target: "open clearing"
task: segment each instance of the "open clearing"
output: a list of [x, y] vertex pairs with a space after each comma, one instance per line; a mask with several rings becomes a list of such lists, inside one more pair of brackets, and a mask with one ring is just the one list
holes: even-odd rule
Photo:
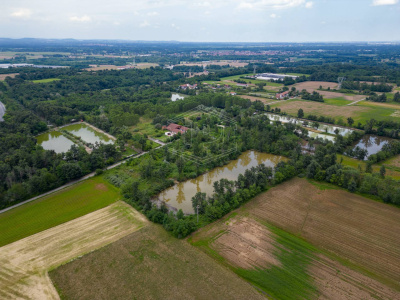
[[159, 225], [150, 224], [144, 228], [108, 246], [86, 255], [52, 271], [50, 275], [57, 288], [62, 294], [64, 299], [186, 299], [265, 299], [262, 295], [248, 283], [226, 268], [217, 263], [211, 258], [185, 241], [174, 238]]
[[262, 102], [266, 104], [276, 101], [277, 100], [272, 99], [268, 99], [260, 97], [244, 95], [237, 95], [242, 98], [251, 100], [252, 101], [257, 101], [257, 100]]
[[8, 74], [0, 74], [0, 81], [4, 81], [6, 77], [9, 77], [13, 78], [17, 75], [19, 75], [19, 73], [12, 73]]
[[332, 89], [337, 88], [338, 84], [333, 82], [312, 81], [311, 81], [304, 81], [306, 82], [297, 83], [293, 85], [296, 89], [301, 91], [301, 90], [305, 89], [310, 92], [311, 91], [319, 89], [319, 88], [321, 85], [323, 89], [326, 89], [330, 87]]
[[341, 190], [328, 189], [321, 190], [304, 179], [295, 178], [259, 196], [245, 207], [255, 216], [274, 225], [304, 238], [316, 246], [326, 250], [348, 261], [369, 272], [378, 278], [400, 289], [400, 209], [392, 206], [370, 200], [360, 196]]
[[368, 112], [372, 109], [366, 107], [354, 106], [341, 106], [331, 105], [313, 101], [297, 100], [295, 101], [287, 101], [280, 103], [275, 104], [274, 106], [279, 107], [283, 111], [296, 116], [298, 111], [301, 107], [304, 111], [305, 115], [312, 114], [322, 115], [332, 117], [341, 117], [344, 121], [349, 117], [356, 119], [362, 112]]
[[[400, 210], [341, 190], [321, 190], [303, 179], [296, 178], [277, 187], [257, 197], [242, 208], [222, 219], [201, 229], [192, 236], [190, 242], [224, 265], [228, 266], [236, 273], [265, 291], [271, 297], [281, 299], [397, 299], [400, 295], [399, 269], [400, 265], [400, 254], [398, 250], [400, 246]], [[282, 228], [296, 235], [291, 235], [275, 226]]]
[[319, 93], [325, 97], [323, 98], [337, 98], [341, 97], [345, 99], [346, 100], [353, 101], [357, 101], [366, 98], [366, 96], [364, 95], [347, 95], [342, 93], [331, 91], [322, 91], [318, 90], [321, 85], [323, 89], [327, 89], [329, 86], [332, 90], [338, 87], [337, 83], [330, 82], [310, 81], [305, 81], [307, 82], [303, 82], [292, 85], [297, 88], [296, 89], [300, 91], [304, 89], [311, 93], [315, 91]]
[[98, 176], [84, 181], [57, 192], [41, 198], [0, 214], [0, 246], [2, 246], [55, 226], [82, 216], [86, 214], [105, 207], [119, 199], [119, 193], [117, 189], [102, 178]]
[[28, 237], [21, 240], [0, 248], [0, 299], [58, 299], [59, 297], [48, 276], [47, 271], [58, 266], [63, 263], [104, 246], [117, 240], [143, 227], [147, 222], [145, 218], [131, 207], [121, 201], [66, 223]]
[[32, 80], [33, 83], [48, 83], [50, 82], [62, 80], [58, 78], [48, 78], [48, 79]]

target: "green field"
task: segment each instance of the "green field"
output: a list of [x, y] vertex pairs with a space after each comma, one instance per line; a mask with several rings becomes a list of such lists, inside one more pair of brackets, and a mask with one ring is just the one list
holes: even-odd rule
[[340, 106], [344, 106], [349, 104], [353, 102], [348, 100], [347, 100], [341, 97], [336, 98], [324, 99], [324, 103], [332, 105]]
[[260, 80], [241, 78], [242, 77], [247, 76], [251, 76], [254, 74], [250, 73], [252, 74], [247, 74], [231, 76], [222, 78], [221, 77], [221, 81], [225, 83], [224, 81], [230, 80], [231, 81], [240, 79], [245, 81], [248, 83], [253, 83], [253, 84], [262, 82], [267, 84], [267, 86], [281, 87], [284, 85], [282, 84], [268, 81], [264, 80]]
[[56, 81], [62, 80], [58, 78], [47, 78], [49, 79], [34, 80], [31, 81], [34, 83], [46, 83]]
[[99, 209], [105, 207], [119, 199], [119, 194], [117, 189], [101, 177], [94, 177], [52, 194], [0, 214], [0, 247], [26, 237], [74, 219]]
[[[164, 142], [166, 142], [168, 138], [165, 134], [165, 130], [157, 130], [153, 124], [152, 125], [152, 120], [148, 119], [144, 119], [142, 118], [138, 124], [129, 128], [134, 135], [136, 133], [145, 134], [153, 138], [158, 139]], [[148, 145], [151, 145], [152, 149], [157, 147], [160, 145], [158, 144], [153, 142], [149, 140], [148, 141]]]
[[[259, 267], [249, 268], [240, 268], [227, 261], [212, 245], [214, 241], [227, 232], [221, 229], [221, 223], [230, 224], [229, 217], [210, 225], [217, 227], [216, 235], [211, 235], [203, 236], [202, 233], [196, 234], [189, 240], [192, 244], [211, 256], [223, 265], [228, 267], [237, 274], [270, 296], [274, 299], [309, 299], [314, 298], [318, 294], [317, 289], [313, 282], [313, 278], [309, 274], [308, 269], [313, 261], [318, 259], [314, 254], [316, 250], [313, 246], [299, 238], [275, 227], [268, 224], [263, 224], [267, 230], [271, 232], [274, 240], [274, 247], [273, 254], [280, 262], [280, 266], [269, 266], [266, 268]], [[235, 213], [230, 216], [235, 219], [236, 215]], [[211, 231], [212, 229], [207, 228], [206, 231]], [[258, 247], [253, 245], [249, 245], [249, 247]]]

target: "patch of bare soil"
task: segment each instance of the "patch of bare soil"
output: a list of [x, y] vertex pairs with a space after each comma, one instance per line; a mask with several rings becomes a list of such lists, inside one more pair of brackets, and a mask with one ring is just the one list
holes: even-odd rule
[[106, 185], [101, 183], [100, 184], [96, 184], [95, 188], [98, 190], [107, 191], [108, 189]]
[[[236, 217], [229, 220], [228, 224], [222, 227], [226, 230], [213, 240], [211, 247], [218, 251], [218, 253], [228, 260], [232, 265], [243, 268], [248, 269], [257, 267], [262, 268], [266, 268], [271, 265], [280, 266], [280, 262], [273, 254], [275, 250], [274, 241], [272, 234], [267, 227], [260, 224], [254, 220], [244, 217]], [[220, 226], [218, 229], [222, 229]]]
[[319, 260], [314, 260], [309, 271], [312, 277], [313, 277], [319, 293], [318, 299], [344, 300], [355, 299], [399, 299], [400, 293], [371, 278], [350, 269], [333, 260], [319, 254]]
[[0, 248], [0, 299], [60, 299], [48, 276], [47, 271], [70, 260], [111, 243], [143, 227], [147, 222], [145, 217], [123, 202], [119, 201], [107, 207], [47, 230], [41, 232]]
[[275, 100], [269, 99], [268, 99], [260, 97], [251, 96], [245, 95], [237, 95], [242, 98], [251, 100], [252, 101], [257, 101], [257, 100], [267, 104], [272, 102]]
[[294, 234], [299, 235], [318, 247], [324, 249], [357, 265], [377, 276], [381, 281], [390, 283], [400, 289], [400, 209], [392, 206], [370, 200], [343, 190], [321, 190], [304, 179], [296, 178], [267, 191], [246, 206], [255, 216], [278, 227], [285, 229]]
[[19, 75], [19, 73], [13, 73], [9, 74], [0, 74], [0, 81], [4, 81], [7, 76], [8, 78], [8, 76], [12, 78], [13, 78], [17, 75]]
[[297, 83], [293, 85], [296, 89], [302, 91], [300, 90], [306, 89], [308, 92], [319, 89], [321, 85], [323, 89], [327, 89], [330, 88], [332, 89], [337, 88], [338, 84], [333, 82], [312, 81], [304, 81], [306, 82]]

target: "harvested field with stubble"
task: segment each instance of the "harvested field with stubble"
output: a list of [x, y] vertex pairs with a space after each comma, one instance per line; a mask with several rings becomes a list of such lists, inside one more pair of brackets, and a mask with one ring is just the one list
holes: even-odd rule
[[64, 299], [220, 299], [266, 299], [255, 289], [228, 269], [218, 264], [212, 259], [185, 241], [174, 238], [159, 225], [150, 224], [144, 228], [108, 246], [77, 259], [52, 271], [50, 275], [57, 288], [62, 294]]
[[303, 82], [292, 85], [297, 88], [296, 89], [300, 91], [304, 89], [311, 93], [315, 91], [319, 93], [325, 97], [323, 98], [337, 98], [342, 97], [347, 100], [352, 101], [357, 101], [366, 98], [366, 96], [364, 95], [347, 95], [342, 93], [331, 91], [324, 91], [318, 90], [321, 85], [323, 89], [328, 89], [328, 87], [332, 89], [336, 89], [338, 86], [338, 84], [333, 82], [308, 81], [307, 81]]
[[257, 100], [262, 102], [266, 104], [276, 101], [277, 100], [272, 99], [268, 99], [260, 97], [244, 95], [237, 95], [240, 97], [244, 99], [248, 99], [252, 101], [257, 101]]
[[109, 206], [63, 224], [30, 236], [0, 248], [0, 299], [60, 299], [48, 275], [48, 271], [70, 260], [95, 250], [115, 241], [141, 228], [147, 224], [147, 219], [121, 200]]
[[322, 115], [337, 118], [341, 118], [345, 121], [349, 116], [356, 120], [360, 114], [371, 112], [371, 108], [358, 106], [340, 106], [330, 105], [313, 101], [309, 101], [299, 100], [297, 101], [287, 101], [273, 105], [275, 107], [279, 107], [282, 111], [296, 116], [298, 111], [301, 107], [303, 109], [306, 115], [311, 114]]
[[6, 77], [9, 77], [13, 78], [17, 75], [19, 75], [19, 73], [12, 73], [8, 74], [0, 74], [0, 81], [4, 81]]
[[303, 238], [320, 248], [325, 250], [343, 259], [368, 272], [378, 279], [400, 290], [400, 209], [392, 206], [370, 200], [360, 196], [341, 190], [330, 189], [322, 190], [304, 179], [296, 178], [270, 190], [257, 197], [245, 207], [258, 218]]
[[304, 179], [297, 178], [278, 186], [259, 196], [241, 208], [222, 219], [199, 230], [190, 239], [191, 243], [253, 284], [264, 290], [269, 297], [280, 299], [400, 299], [400, 270], [400, 209], [373, 201], [341, 190], [321, 190]]

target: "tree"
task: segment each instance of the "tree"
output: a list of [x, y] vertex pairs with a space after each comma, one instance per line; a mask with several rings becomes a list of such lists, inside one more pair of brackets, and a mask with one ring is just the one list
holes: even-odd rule
[[192, 198], [192, 206], [195, 212], [197, 213], [197, 206], [199, 206], [198, 211], [199, 214], [204, 214], [206, 206], [207, 206], [206, 193], [197, 192]]
[[346, 119], [348, 120], [347, 121], [350, 127], [354, 124], [354, 120], [350, 117]]
[[348, 186], [348, 190], [351, 192], [355, 192], [357, 188], [357, 185], [355, 180], [353, 179], [355, 178], [352, 178]]
[[299, 118], [303, 118], [304, 117], [304, 113], [303, 109], [300, 108], [298, 111], [298, 115], [297, 113], [298, 117]]
[[382, 178], [385, 178], [386, 170], [384, 165], [382, 165], [380, 169], [380, 174]]
[[400, 92], [398, 92], [394, 94], [394, 96], [393, 100], [396, 102], [400, 102]]

